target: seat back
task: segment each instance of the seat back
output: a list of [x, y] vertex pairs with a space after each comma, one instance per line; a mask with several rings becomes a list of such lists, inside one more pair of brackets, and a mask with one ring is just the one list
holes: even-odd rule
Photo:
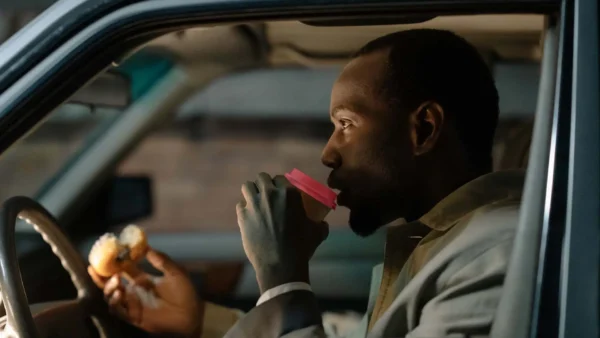
[[529, 119], [517, 119], [508, 121], [502, 121], [499, 125], [496, 133], [493, 157], [494, 157], [494, 170], [526, 169], [528, 161], [533, 125], [533, 120]]

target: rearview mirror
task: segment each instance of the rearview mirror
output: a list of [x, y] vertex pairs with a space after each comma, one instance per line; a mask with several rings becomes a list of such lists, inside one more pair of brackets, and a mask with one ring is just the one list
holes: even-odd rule
[[109, 71], [101, 74], [77, 91], [69, 100], [70, 103], [75, 103], [87, 105], [104, 107], [125, 108], [131, 103], [131, 86], [130, 79], [124, 75], [115, 71]]

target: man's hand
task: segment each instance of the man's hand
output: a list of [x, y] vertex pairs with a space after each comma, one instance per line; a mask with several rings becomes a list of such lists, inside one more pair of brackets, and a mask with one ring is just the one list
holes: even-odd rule
[[[112, 311], [124, 320], [150, 333], [163, 335], [171, 337], [199, 337], [202, 328], [203, 312], [204, 304], [198, 300], [194, 287], [186, 272], [167, 256], [151, 249], [145, 258], [157, 269], [163, 273], [163, 277], [155, 277], [142, 272], [135, 276], [133, 281], [123, 282], [121, 276], [116, 275], [108, 279], [100, 277], [90, 265], [88, 271], [97, 286], [103, 289], [105, 297]], [[143, 292], [152, 292], [154, 296], [148, 297]]]
[[279, 285], [291, 282], [309, 282], [308, 263], [317, 248], [328, 235], [328, 225], [324, 223], [314, 223], [306, 216], [299, 191], [289, 183], [285, 177], [277, 176], [272, 179], [268, 174], [260, 173], [256, 182], [247, 182], [242, 187], [243, 201], [239, 203], [236, 208], [244, 249], [257, 274], [257, 280], [262, 292]]

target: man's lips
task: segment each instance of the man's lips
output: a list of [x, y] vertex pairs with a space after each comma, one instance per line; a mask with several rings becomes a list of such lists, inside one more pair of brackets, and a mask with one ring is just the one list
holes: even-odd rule
[[342, 188], [335, 176], [333, 174], [330, 174], [327, 180], [327, 184], [331, 189], [338, 190], [342, 190]]

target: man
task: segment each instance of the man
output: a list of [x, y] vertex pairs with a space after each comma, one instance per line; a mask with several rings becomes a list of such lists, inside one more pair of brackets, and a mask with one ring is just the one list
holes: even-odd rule
[[[322, 162], [332, 169], [328, 184], [339, 190], [338, 203], [351, 209], [349, 225], [360, 236], [368, 236], [385, 225], [387, 233], [384, 263], [374, 268], [371, 297], [365, 316], [352, 336], [359, 337], [467, 337], [488, 335], [500, 296], [515, 233], [523, 179], [522, 172], [490, 173], [492, 167], [491, 150], [498, 114], [498, 97], [491, 73], [475, 49], [464, 40], [449, 32], [434, 30], [410, 30], [381, 37], [364, 46], [343, 70], [332, 90], [330, 114], [335, 129], [323, 152]], [[283, 178], [260, 174], [257, 180], [242, 185], [243, 200], [236, 208], [245, 251], [256, 272], [262, 295], [256, 307], [240, 319], [228, 333], [227, 337], [320, 337], [332, 334], [323, 325], [315, 297], [310, 288], [308, 262], [320, 243], [327, 238], [327, 224], [314, 224], [304, 214], [299, 193]], [[176, 332], [197, 336], [203, 328], [189, 324], [203, 312], [194, 304], [178, 307], [185, 329]], [[151, 253], [148, 258], [164, 268], [168, 280], [170, 270], [187, 290], [191, 287], [181, 270], [160, 254]], [[132, 297], [115, 296], [114, 288], [106, 288], [111, 304], [122, 304]], [[135, 323], [144, 328], [152, 327], [142, 318]]]

